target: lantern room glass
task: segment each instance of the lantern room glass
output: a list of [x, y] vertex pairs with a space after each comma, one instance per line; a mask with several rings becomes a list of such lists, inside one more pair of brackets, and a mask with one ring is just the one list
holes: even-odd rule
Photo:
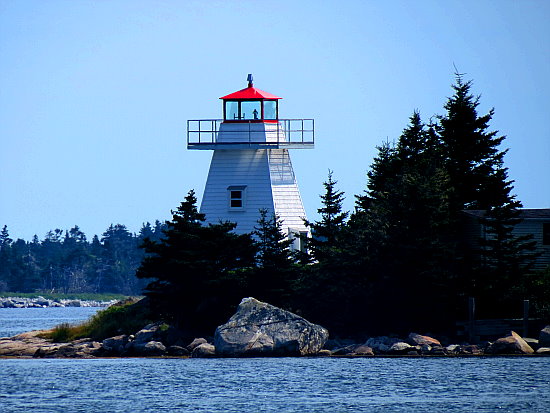
[[240, 119], [239, 116], [239, 102], [237, 101], [226, 101], [225, 104], [225, 119], [228, 120], [236, 120]]
[[252, 120], [257, 120], [261, 119], [261, 101], [241, 101], [241, 108], [240, 112], [241, 116], [241, 119]]
[[267, 100], [263, 102], [263, 118], [267, 120], [273, 120], [277, 119], [277, 101], [273, 100]]

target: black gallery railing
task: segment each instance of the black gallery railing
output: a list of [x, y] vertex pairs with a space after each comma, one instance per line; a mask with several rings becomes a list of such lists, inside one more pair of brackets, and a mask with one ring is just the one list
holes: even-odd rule
[[221, 119], [187, 120], [187, 148], [192, 149], [242, 148], [247, 146], [252, 147], [276, 147], [299, 148], [312, 148], [314, 144], [314, 119], [280, 119], [276, 122], [259, 122], [255, 121], [243, 122], [225, 122]]

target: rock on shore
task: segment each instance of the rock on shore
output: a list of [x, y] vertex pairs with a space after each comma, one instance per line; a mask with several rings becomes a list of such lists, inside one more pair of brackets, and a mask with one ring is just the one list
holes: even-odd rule
[[491, 354], [530, 354], [534, 353], [534, 351], [525, 340], [516, 333], [517, 332], [512, 331], [507, 337], [500, 338], [493, 343], [487, 348], [487, 352]]
[[39, 330], [20, 334], [10, 338], [0, 338], [0, 357], [47, 357], [64, 358], [68, 357], [75, 358], [90, 358], [98, 355], [101, 347], [100, 343], [87, 339], [77, 340], [70, 343], [54, 343], [40, 336], [47, 331]]
[[240, 303], [235, 314], [231, 317], [227, 323], [218, 327], [215, 332], [214, 343], [217, 355], [234, 357], [243, 356], [300, 356], [317, 354], [322, 348], [328, 338], [329, 333], [326, 329], [292, 313], [252, 298], [245, 298]]
[[35, 331], [21, 334], [8, 338], [0, 338], [0, 357], [81, 358], [104, 357], [221, 357], [274, 356], [328, 356], [361, 357], [384, 356], [455, 356], [508, 355], [512, 354], [550, 356], [549, 325], [540, 332], [539, 339], [521, 337], [513, 331], [507, 336], [494, 341], [477, 344], [448, 344], [448, 340], [412, 333], [405, 338], [383, 336], [367, 338], [358, 342], [348, 339], [328, 339], [328, 331], [294, 314], [252, 298], [242, 300], [236, 312], [227, 323], [217, 328], [214, 338], [195, 338], [180, 330], [161, 321], [147, 325], [133, 335], [120, 335], [107, 338], [100, 343], [86, 338], [66, 343], [54, 343], [42, 337], [48, 331]]

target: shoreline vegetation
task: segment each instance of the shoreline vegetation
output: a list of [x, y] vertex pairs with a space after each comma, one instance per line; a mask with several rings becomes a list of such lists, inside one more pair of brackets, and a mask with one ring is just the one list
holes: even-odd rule
[[50, 330], [26, 332], [9, 338], [0, 338], [0, 358], [103, 358], [144, 357], [215, 358], [234, 357], [380, 357], [471, 357], [500, 356], [550, 356], [550, 325], [542, 329], [537, 339], [521, 337], [513, 331], [508, 335], [495, 340], [474, 344], [464, 342], [457, 344], [425, 335], [410, 333], [407, 337], [389, 336], [367, 337], [362, 339], [336, 338], [329, 339], [328, 331], [294, 314], [251, 298], [243, 299], [236, 312], [227, 323], [217, 328], [213, 337], [194, 337], [193, 332], [183, 331], [163, 321], [153, 321], [147, 299], [128, 298], [100, 311], [85, 322], [77, 325], [62, 324]]

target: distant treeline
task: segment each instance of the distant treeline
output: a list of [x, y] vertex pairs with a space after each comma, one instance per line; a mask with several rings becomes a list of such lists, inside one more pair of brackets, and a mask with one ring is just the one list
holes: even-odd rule
[[21, 292], [33, 292], [37, 291], [67, 293], [117, 293], [127, 295], [140, 295], [145, 283], [135, 277], [135, 273], [144, 256], [144, 251], [139, 247], [145, 238], [157, 241], [162, 235], [163, 223], [156, 221], [153, 225], [148, 222], [144, 224], [137, 235], [130, 232], [122, 224], [110, 225], [100, 238], [95, 234], [90, 242], [77, 225], [69, 230], [54, 229], [48, 232], [42, 241], [35, 235], [30, 242], [22, 239], [12, 240], [9, 234], [8, 227], [4, 226], [0, 234], [0, 291]]

